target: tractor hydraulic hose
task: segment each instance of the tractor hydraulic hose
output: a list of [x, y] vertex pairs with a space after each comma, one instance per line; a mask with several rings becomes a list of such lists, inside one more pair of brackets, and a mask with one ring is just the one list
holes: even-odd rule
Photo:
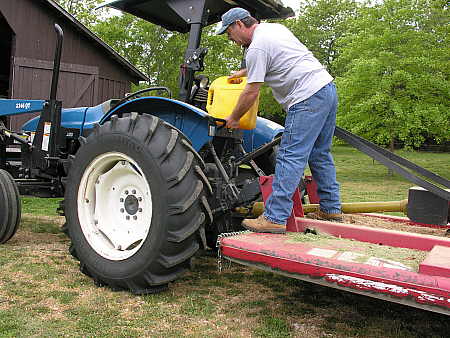
[[[406, 214], [407, 210], [408, 200], [406, 199], [401, 201], [379, 202], [362, 202], [346, 203], [342, 203], [341, 208], [343, 213], [347, 214], [356, 213], [362, 213], [385, 212], [402, 212]], [[252, 213], [255, 217], [261, 215], [264, 211], [264, 206], [263, 202], [255, 202], [252, 208]], [[305, 214], [319, 210], [319, 204], [307, 204], [302, 206]]]

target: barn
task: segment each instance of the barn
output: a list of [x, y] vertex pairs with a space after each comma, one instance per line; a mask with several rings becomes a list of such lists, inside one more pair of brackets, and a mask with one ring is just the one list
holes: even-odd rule
[[[64, 38], [61, 68], [58, 90], [58, 99], [62, 101], [65, 108], [96, 105], [108, 99], [123, 97], [131, 88], [131, 84], [148, 79], [138, 70], [55, 2], [51, 0], [0, 0], [0, 98], [35, 99], [48, 99], [49, 95], [56, 38], [54, 23], [58, 23], [64, 31]], [[12, 117], [8, 123], [11, 129], [19, 130], [21, 125], [31, 117], [26, 115]]]

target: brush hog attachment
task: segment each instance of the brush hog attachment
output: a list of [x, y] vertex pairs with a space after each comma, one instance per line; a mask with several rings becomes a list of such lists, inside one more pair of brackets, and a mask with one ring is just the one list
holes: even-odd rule
[[[450, 224], [425, 228], [425, 224], [414, 222], [406, 218], [383, 216], [384, 220], [389, 219], [391, 223], [396, 222], [403, 231], [386, 228], [374, 227], [376, 216], [345, 216], [346, 220], [352, 221], [352, 217], [363, 219], [362, 224], [338, 223], [304, 218], [301, 200], [294, 195], [294, 210], [288, 222], [286, 235], [245, 232], [219, 238], [219, 256], [230, 261], [313, 283], [440, 313], [450, 315], [450, 237], [446, 236], [450, 231]], [[271, 191], [270, 182], [268, 187], [263, 182], [261, 189], [265, 200]], [[435, 235], [422, 234], [428, 230]], [[265, 178], [261, 181], [269, 181]]]

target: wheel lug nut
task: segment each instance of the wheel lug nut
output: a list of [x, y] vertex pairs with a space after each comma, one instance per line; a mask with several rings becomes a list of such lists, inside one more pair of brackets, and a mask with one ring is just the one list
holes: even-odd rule
[[122, 198], [120, 198], [120, 202], [124, 202], [124, 199]]
[[138, 201], [142, 201], [142, 197], [140, 197], [139, 196]]
[[120, 212], [123, 213], [124, 211], [123, 207], [122, 209], [121, 207]]
[[137, 216], [133, 216], [133, 220], [137, 220]]
[[136, 190], [132, 190], [132, 194], [136, 194]]
[[129, 193], [128, 189], [127, 191], [126, 189], [125, 194], [128, 195]]
[[126, 216], [126, 220], [130, 220], [130, 216]]
[[142, 212], [142, 208], [139, 208], [138, 211], [141, 212]]

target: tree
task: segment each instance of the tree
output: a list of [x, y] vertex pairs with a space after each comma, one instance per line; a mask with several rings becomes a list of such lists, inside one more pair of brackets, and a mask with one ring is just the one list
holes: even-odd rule
[[331, 74], [335, 76], [339, 74], [339, 70], [334, 66], [334, 62], [338, 56], [339, 51], [337, 43], [348, 31], [351, 20], [357, 16], [359, 5], [355, 0], [307, 0], [301, 4], [299, 14], [296, 18], [285, 21], [286, 25], [297, 37], [297, 38], [311, 50], [316, 58], [328, 69]]
[[163, 28], [140, 19], [128, 14], [124, 14], [110, 17], [103, 21], [96, 24], [93, 28], [94, 32], [119, 53], [149, 77], [149, 86], [159, 85], [173, 87], [173, 80], [167, 75], [175, 70], [181, 62], [183, 56], [176, 52], [170, 52], [179, 49], [179, 45], [183, 39], [182, 37], [175, 37], [174, 34], [168, 31]]
[[57, 0], [60, 6], [61, 6], [67, 11], [71, 14], [87, 27], [92, 28], [98, 21], [99, 23], [101, 13], [105, 13], [104, 10], [97, 12], [93, 10], [103, 2], [103, 0]]
[[341, 39], [342, 46], [335, 67], [342, 69], [343, 73], [337, 80], [341, 100], [338, 118], [338, 124], [380, 144], [393, 146], [394, 141], [401, 141], [408, 147], [418, 147], [430, 138], [438, 143], [450, 140], [450, 87], [449, 76], [450, 71], [448, 55], [450, 54], [448, 14], [448, 4], [440, 0], [385, 0], [384, 3], [365, 7], [354, 21], [350, 35]]

